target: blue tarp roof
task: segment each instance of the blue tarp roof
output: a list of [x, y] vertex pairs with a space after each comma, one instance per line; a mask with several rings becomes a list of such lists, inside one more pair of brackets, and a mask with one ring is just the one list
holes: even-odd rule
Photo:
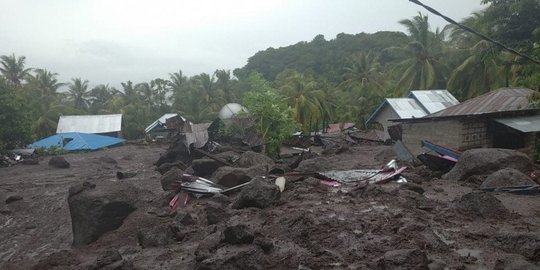
[[119, 144], [125, 141], [125, 139], [116, 138], [114, 137], [91, 134], [86, 133], [72, 132], [67, 133], [59, 133], [35, 142], [28, 147], [35, 148], [49, 148], [55, 146], [61, 147], [68, 151], [94, 150]]

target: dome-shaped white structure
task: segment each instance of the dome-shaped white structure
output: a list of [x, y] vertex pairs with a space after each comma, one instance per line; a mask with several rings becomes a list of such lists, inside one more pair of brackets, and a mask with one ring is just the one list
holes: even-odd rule
[[237, 103], [230, 103], [223, 106], [218, 115], [218, 117], [222, 120], [230, 119], [234, 116], [240, 113], [246, 113], [248, 112], [246, 108], [241, 105]]

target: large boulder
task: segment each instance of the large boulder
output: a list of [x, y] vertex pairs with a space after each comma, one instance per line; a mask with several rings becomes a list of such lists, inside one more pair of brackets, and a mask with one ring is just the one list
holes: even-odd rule
[[274, 165], [274, 161], [270, 158], [264, 154], [258, 153], [252, 151], [248, 151], [244, 153], [240, 156], [240, 158], [234, 163], [240, 167], [248, 168], [251, 167], [261, 165], [265, 166], [269, 168], [273, 166]]
[[497, 198], [490, 194], [486, 193], [477, 193], [473, 192], [464, 195], [460, 198], [455, 201], [454, 204], [455, 209], [464, 214], [474, 218], [503, 218], [507, 217], [511, 214], [506, 207]]
[[173, 167], [162, 176], [160, 180], [161, 185], [163, 190], [165, 191], [174, 190], [176, 189], [175, 184], [177, 182], [180, 180], [184, 172], [180, 169], [176, 167]]
[[73, 245], [76, 246], [86, 245], [96, 240], [105, 233], [116, 229], [122, 225], [123, 221], [130, 213], [136, 209], [136, 201], [140, 194], [139, 190], [133, 186], [124, 182], [118, 183], [113, 182], [97, 186], [88, 182], [72, 186], [69, 190], [68, 201], [71, 219], [73, 234]]
[[196, 159], [192, 161], [192, 165], [191, 166], [195, 174], [195, 175], [203, 177], [211, 175], [220, 167], [224, 166], [225, 165], [221, 162], [212, 159], [206, 158], [202, 158], [204, 159]]
[[531, 178], [519, 171], [515, 169], [511, 168], [506, 168], [495, 172], [488, 176], [484, 182], [482, 183], [481, 188], [492, 188], [513, 186], [532, 185], [537, 185]]
[[266, 174], [266, 167], [262, 165], [249, 168], [237, 168], [225, 166], [220, 168], [212, 175], [211, 179], [216, 183], [226, 187], [232, 187], [248, 182], [253, 178], [257, 176], [261, 176]]
[[70, 164], [64, 157], [60, 156], [54, 156], [52, 157], [51, 157], [48, 163], [49, 166], [56, 168], [61, 168], [63, 169], [70, 168]]
[[504, 168], [512, 168], [522, 172], [527, 173], [533, 170], [533, 166], [532, 162], [528, 156], [518, 151], [506, 149], [484, 148], [472, 149], [464, 152], [457, 163], [452, 170], [442, 177], [446, 179], [462, 181], [473, 175], [489, 175], [492, 173]]
[[79, 269], [82, 267], [78, 267], [81, 263], [77, 256], [73, 251], [67, 250], [62, 250], [51, 254], [47, 257], [40, 260], [34, 265], [30, 268], [33, 270], [61, 269]]
[[251, 183], [245, 186], [240, 193], [235, 201], [232, 206], [233, 208], [240, 209], [249, 207], [264, 208], [271, 206], [275, 201], [279, 200], [280, 196], [280, 191], [278, 186], [272, 183], [272, 184], [263, 181], [255, 177], [251, 182]]

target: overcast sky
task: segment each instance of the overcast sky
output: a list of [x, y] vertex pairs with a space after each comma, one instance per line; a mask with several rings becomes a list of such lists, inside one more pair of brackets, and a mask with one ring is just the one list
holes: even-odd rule
[[[419, 11], [426, 13], [422, 8], [406, 0], [190, 0], [145, 0], [0, 0], [2, 11], [0, 18], [0, 55], [14, 54], [27, 56], [27, 66], [43, 68], [60, 74], [60, 81], [68, 81], [72, 78], [79, 77], [90, 80], [91, 86], [105, 82], [117, 87], [120, 82], [130, 80], [136, 83], [157, 78], [167, 78], [169, 73], [181, 70], [189, 76], [204, 72], [211, 73], [216, 69], [232, 69], [244, 66], [248, 58], [258, 51], [271, 47], [275, 48], [313, 39], [318, 34], [323, 34], [327, 40], [333, 39], [339, 33], [370, 33], [382, 30], [405, 31], [397, 22], [401, 19], [414, 17]], [[479, 0], [423, 0], [424, 3], [457, 20], [461, 19], [482, 8]], [[429, 15], [433, 26], [443, 27], [445, 23], [434, 15]]]

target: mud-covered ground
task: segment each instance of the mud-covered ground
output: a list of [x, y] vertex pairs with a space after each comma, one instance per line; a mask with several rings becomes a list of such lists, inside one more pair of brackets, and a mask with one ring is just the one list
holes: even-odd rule
[[[121, 269], [382, 269], [394, 269], [398, 265], [406, 269], [417, 269], [428, 264], [430, 269], [539, 269], [540, 253], [540, 197], [505, 194], [495, 195], [510, 213], [503, 213], [486, 206], [491, 215], [483, 217], [472, 209], [457, 208], [455, 200], [474, 190], [460, 183], [438, 179], [421, 169], [411, 169], [405, 174], [409, 181], [419, 185], [406, 187], [391, 183], [379, 186], [358, 184], [346, 185], [338, 188], [322, 185], [314, 178], [288, 177], [285, 189], [277, 203], [269, 208], [232, 209], [230, 205], [238, 193], [225, 197], [196, 199], [169, 216], [166, 201], [166, 193], [161, 190], [159, 173], [155, 172], [153, 164], [165, 150], [165, 146], [149, 146], [128, 145], [90, 153], [69, 154], [64, 156], [71, 164], [70, 169], [55, 169], [48, 166], [48, 157], [43, 158], [38, 165], [20, 165], [0, 169], [0, 269], [29, 269], [34, 266], [43, 269], [87, 269], [103, 251], [112, 249], [118, 251], [129, 265]], [[121, 227], [104, 235], [94, 243], [78, 248], [71, 247], [72, 238], [70, 215], [67, 201], [68, 187], [84, 181], [95, 183], [99, 187], [105, 187], [114, 181], [127, 182], [146, 191], [139, 199], [142, 205], [125, 219]], [[304, 164], [304, 168], [344, 169], [363, 168], [378, 168], [392, 158], [390, 146], [355, 146], [338, 155], [321, 157]], [[195, 224], [181, 226], [181, 237], [164, 240], [162, 245], [144, 248], [139, 245], [138, 234], [159, 235], [186, 214], [190, 214]], [[246, 225], [242, 229], [254, 239], [244, 244], [234, 244], [224, 239], [224, 231], [238, 224]], [[137, 172], [135, 177], [117, 181], [116, 171]], [[209, 212], [218, 218], [217, 224], [208, 224]], [[18, 194], [22, 199], [6, 204], [6, 199]], [[418, 193], [418, 186], [426, 191], [422, 194]]]

